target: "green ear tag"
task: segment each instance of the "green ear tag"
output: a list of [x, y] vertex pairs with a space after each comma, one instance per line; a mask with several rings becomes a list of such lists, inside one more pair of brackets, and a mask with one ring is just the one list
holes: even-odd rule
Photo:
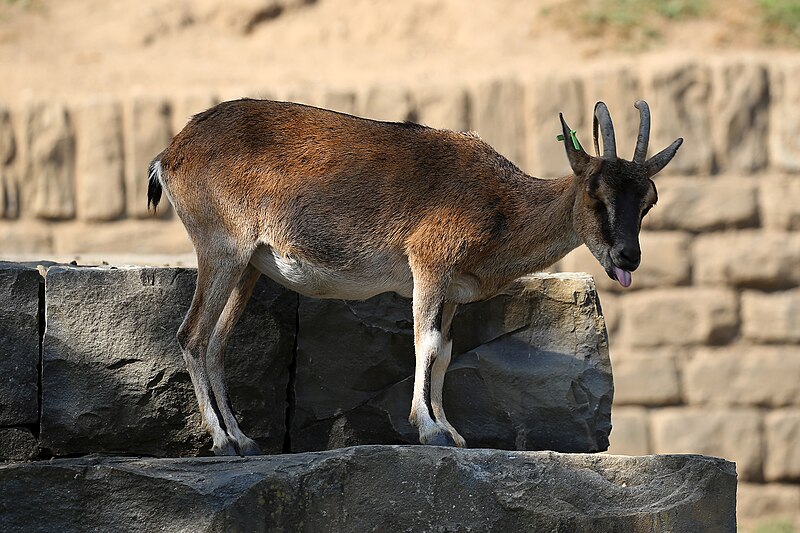
[[[577, 138], [576, 134], [576, 130], [571, 130], [570, 132], [570, 136], [574, 147], [577, 151], [581, 151], [583, 149], [582, 148]], [[564, 141], [564, 135], [559, 133], [556, 137], [557, 141]]]

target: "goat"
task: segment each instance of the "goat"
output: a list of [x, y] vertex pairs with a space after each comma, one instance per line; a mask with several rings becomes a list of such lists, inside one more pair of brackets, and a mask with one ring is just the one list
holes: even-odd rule
[[[564, 145], [573, 174], [549, 181], [528, 176], [473, 133], [439, 130], [416, 124], [375, 121], [294, 103], [245, 99], [225, 102], [195, 116], [150, 165], [147, 208], [157, 208], [163, 189], [185, 227], [197, 253], [198, 271], [195, 295], [177, 336], [216, 455], [260, 454], [259, 446], [241, 431], [228, 403], [221, 361], [227, 340], [261, 273], [304, 295], [318, 298], [365, 299], [389, 290], [412, 299], [416, 361], [410, 418], [423, 444], [466, 446], [463, 438], [447, 420], [442, 403], [443, 379], [451, 358], [450, 327], [457, 305], [496, 296], [517, 277], [549, 267], [584, 242], [612, 279], [627, 287], [640, 261], [639, 233], [642, 219], [658, 198], [652, 178], [675, 156], [682, 139], [647, 160], [650, 119], [649, 106], [641, 100], [634, 104], [641, 114], [639, 135], [632, 162], [617, 158], [612, 120], [603, 101], [595, 105], [593, 130], [596, 157], [586, 153], [560, 113]], [[603, 156], [599, 156], [598, 123], [602, 134]]]

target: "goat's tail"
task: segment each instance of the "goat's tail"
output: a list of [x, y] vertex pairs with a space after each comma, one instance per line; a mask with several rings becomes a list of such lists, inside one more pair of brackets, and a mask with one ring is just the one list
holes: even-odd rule
[[155, 157], [150, 163], [148, 173], [148, 212], [152, 204], [153, 211], [156, 212], [161, 198], [163, 189], [161, 181], [162, 173], [161, 159], [163, 152]]

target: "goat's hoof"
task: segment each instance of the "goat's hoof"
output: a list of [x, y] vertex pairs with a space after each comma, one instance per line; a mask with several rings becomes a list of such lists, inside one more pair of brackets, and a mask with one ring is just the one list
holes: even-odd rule
[[455, 441], [450, 434], [446, 432], [437, 433], [428, 438], [426, 443], [427, 445], [438, 446], [456, 447], [457, 445]]
[[232, 441], [227, 440], [222, 443], [218, 445], [216, 444], [212, 446], [211, 451], [215, 456], [234, 456], [238, 455], [235, 447]]
[[257, 443], [248, 437], [244, 437], [244, 439], [240, 440], [238, 444], [240, 455], [245, 456], [250, 456], [261, 455], [262, 451]]

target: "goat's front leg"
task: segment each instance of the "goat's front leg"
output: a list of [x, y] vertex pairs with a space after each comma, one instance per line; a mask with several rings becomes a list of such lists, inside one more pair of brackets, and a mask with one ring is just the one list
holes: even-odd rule
[[414, 279], [413, 306], [416, 360], [413, 395], [409, 421], [419, 430], [419, 443], [434, 445], [453, 446], [457, 444], [447, 429], [435, 421], [431, 405], [431, 382], [433, 365], [436, 358], [443, 354], [444, 346], [444, 338], [442, 332], [442, 321], [445, 303], [444, 299], [446, 285], [415, 275]]
[[465, 440], [447, 420], [443, 405], [443, 385], [446, 372], [451, 360], [452, 350], [452, 321], [455, 314], [456, 304], [447, 301], [443, 306], [442, 325], [443, 344], [442, 349], [433, 362], [431, 376], [431, 389], [430, 396], [432, 413], [437, 423], [445, 429], [450, 435], [457, 446], [462, 447], [466, 446]]

